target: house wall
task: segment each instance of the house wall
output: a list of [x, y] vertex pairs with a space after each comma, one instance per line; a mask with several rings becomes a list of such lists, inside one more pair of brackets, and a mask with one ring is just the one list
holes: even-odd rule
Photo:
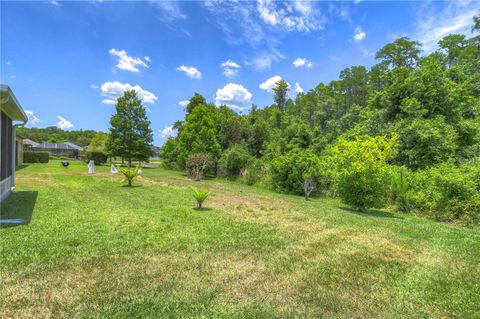
[[16, 160], [15, 165], [18, 166], [22, 165], [23, 163], [23, 151], [24, 153], [23, 146], [23, 139], [18, 136], [16, 138]]
[[11, 190], [14, 185], [14, 176], [15, 142], [15, 136], [14, 134], [15, 130], [12, 125], [12, 121], [5, 113], [1, 112], [0, 129], [0, 201], [6, 198], [10, 194]]

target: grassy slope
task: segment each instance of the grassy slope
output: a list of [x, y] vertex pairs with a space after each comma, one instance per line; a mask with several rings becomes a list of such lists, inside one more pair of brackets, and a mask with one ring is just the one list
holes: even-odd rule
[[270, 191], [221, 180], [210, 180], [195, 184], [212, 190], [214, 196], [206, 202], [207, 211], [196, 211], [188, 187], [192, 183], [179, 173], [156, 169], [146, 169], [140, 187], [128, 188], [119, 186], [120, 176], [110, 174], [107, 167], [98, 168], [95, 176], [89, 176], [85, 165], [74, 165], [65, 169], [54, 163], [32, 165], [17, 171], [17, 190], [31, 189], [37, 192], [17, 192], [2, 205], [2, 217], [29, 217], [29, 211], [34, 212], [28, 225], [0, 229], [1, 258], [0, 262], [1, 286], [0, 317], [46, 317], [259, 318], [311, 317], [320, 318], [480, 318], [480, 230], [459, 228], [403, 215], [380, 212], [358, 214], [347, 209], [335, 201], [320, 199], [306, 202], [300, 197], [277, 194]]

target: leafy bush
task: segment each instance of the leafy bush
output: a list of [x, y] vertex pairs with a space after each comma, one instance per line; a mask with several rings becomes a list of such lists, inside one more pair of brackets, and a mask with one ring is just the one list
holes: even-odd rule
[[410, 182], [411, 191], [409, 198], [409, 206], [412, 212], [430, 217], [440, 221], [451, 221], [466, 225], [471, 225], [478, 224], [480, 220], [480, 164], [469, 163], [458, 166], [451, 164], [442, 164], [423, 171], [419, 171], [414, 173]]
[[409, 179], [411, 179], [411, 174], [409, 170], [405, 167], [395, 167], [392, 169], [391, 182], [391, 192], [390, 196], [391, 198], [391, 202], [396, 206], [398, 211], [405, 212], [409, 212], [409, 201], [411, 190]]
[[297, 194], [305, 194], [304, 189], [304, 183], [307, 179], [311, 179], [316, 183], [318, 183], [318, 177], [321, 170], [321, 163], [319, 158], [310, 150], [301, 150], [296, 148], [282, 156], [279, 156], [271, 161], [271, 166], [272, 184], [274, 189], [281, 192]]
[[48, 163], [49, 161], [49, 153], [47, 152], [37, 152], [26, 151], [23, 155], [23, 162], [26, 163]]
[[134, 179], [138, 177], [142, 177], [139, 174], [140, 166], [139, 166], [135, 168], [128, 168], [130, 167], [124, 168], [122, 167], [118, 169], [124, 176], [125, 178], [121, 181], [124, 182], [126, 181], [128, 183], [127, 186], [130, 187], [131, 187]]
[[331, 151], [334, 160], [338, 171], [336, 179], [336, 186], [338, 194], [343, 202], [361, 211], [372, 207], [379, 208], [384, 206], [388, 195], [389, 177], [390, 170], [386, 160], [392, 156], [397, 138], [396, 134], [391, 138], [380, 136], [375, 137], [365, 136], [351, 141], [340, 138], [337, 144]]
[[242, 144], [236, 144], [227, 149], [223, 154], [220, 159], [218, 165], [218, 176], [227, 176], [233, 178], [238, 177], [243, 169], [245, 169], [251, 159], [251, 157], [249, 153], [246, 145]]
[[105, 164], [107, 162], [108, 156], [106, 155], [102, 152], [87, 152], [86, 155], [86, 160], [88, 163], [91, 159], [92, 160], [95, 162], [95, 165]]
[[189, 177], [197, 181], [202, 180], [207, 172], [212, 168], [213, 164], [212, 160], [210, 155], [206, 153], [197, 153], [189, 156], [186, 163], [186, 170]]
[[178, 154], [177, 145], [177, 141], [173, 137], [169, 137], [162, 147], [161, 149], [160, 156], [163, 160], [165, 167], [172, 169], [177, 167], [177, 158]]
[[210, 196], [210, 192], [207, 190], [199, 190], [199, 189], [195, 187], [191, 187], [192, 192], [193, 196], [197, 202], [197, 207], [198, 209], [202, 209], [203, 202]]

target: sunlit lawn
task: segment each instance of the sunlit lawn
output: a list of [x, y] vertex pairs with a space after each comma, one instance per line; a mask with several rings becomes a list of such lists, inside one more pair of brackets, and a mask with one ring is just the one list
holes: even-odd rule
[[[119, 318], [292, 318], [480, 318], [480, 230], [462, 228], [384, 211], [355, 213], [334, 200], [319, 199], [305, 202], [302, 197], [281, 195], [268, 190], [223, 180], [208, 180], [200, 183], [192, 182], [180, 173], [158, 169], [145, 169], [143, 178], [132, 188], [122, 187], [120, 175], [111, 175], [108, 167], [96, 168], [96, 175], [88, 175], [86, 165], [77, 163], [66, 169], [57, 163], [29, 165], [17, 171], [17, 192], [2, 204], [2, 218], [25, 218], [29, 224], [0, 229], [1, 251], [0, 267], [1, 275], [0, 317], [35, 318], [57, 317], [74, 318], [110, 317]], [[215, 195], [205, 203], [206, 210], [198, 211], [187, 187], [192, 184], [211, 190]]]

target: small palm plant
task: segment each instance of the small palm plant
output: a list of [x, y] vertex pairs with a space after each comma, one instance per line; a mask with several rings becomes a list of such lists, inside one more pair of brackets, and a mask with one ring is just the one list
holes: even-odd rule
[[197, 202], [197, 207], [198, 209], [202, 209], [202, 205], [205, 200], [210, 196], [210, 192], [207, 190], [199, 190], [199, 189], [195, 187], [191, 187], [192, 193]]
[[124, 182], [126, 181], [129, 184], [126, 186], [131, 187], [132, 185], [133, 180], [137, 177], [141, 177], [139, 172], [140, 170], [140, 166], [139, 166], [135, 168], [128, 167], [130, 168], [119, 168], [119, 170], [124, 176], [125, 178], [121, 181]]

